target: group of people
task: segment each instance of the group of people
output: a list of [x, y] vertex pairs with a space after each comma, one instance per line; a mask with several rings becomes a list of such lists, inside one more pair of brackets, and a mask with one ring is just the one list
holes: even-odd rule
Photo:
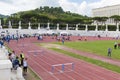
[[41, 35], [40, 34], [37, 38], [37, 40], [43, 40], [43, 36]]
[[[114, 45], [114, 49], [117, 49], [117, 46], [120, 50], [120, 43], [115, 42]], [[110, 48], [108, 48], [108, 56], [111, 57], [112, 49]]]
[[28, 59], [24, 57], [23, 51], [22, 50], [19, 57], [18, 57], [15, 52], [16, 51], [11, 51], [13, 52], [9, 52], [8, 56], [11, 62], [12, 62], [12, 67], [13, 65], [12, 70], [17, 70], [18, 67], [22, 67], [23, 69], [23, 75], [26, 75], [28, 66], [27, 60]]
[[63, 45], [65, 41], [70, 41], [71, 39], [69, 35], [67, 36], [57, 36], [56, 39], [57, 41], [61, 41]]
[[117, 49], [117, 46], [120, 50], [120, 43], [115, 42], [114, 45], [114, 49]]

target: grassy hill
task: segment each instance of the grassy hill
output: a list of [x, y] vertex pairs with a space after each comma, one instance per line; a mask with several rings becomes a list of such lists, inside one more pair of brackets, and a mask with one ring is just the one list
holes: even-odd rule
[[[81, 14], [72, 13], [69, 11], [65, 12], [61, 7], [51, 7], [45, 6], [43, 7], [37, 8], [33, 10], [23, 11], [21, 11], [17, 13], [11, 14], [11, 16], [9, 16], [6, 20], [5, 18], [2, 22], [2, 24], [7, 25], [8, 25], [8, 21], [11, 21], [12, 23], [13, 28], [17, 28], [18, 26], [18, 22], [21, 21], [22, 21], [22, 28], [28, 28], [25, 26], [28, 26], [28, 22], [31, 22], [32, 24], [32, 28], [34, 28], [32, 29], [37, 28], [39, 22], [40, 23], [42, 24], [40, 25], [45, 27], [48, 25], [45, 23], [50, 22], [50, 26], [54, 26], [52, 27], [56, 26], [57, 22], [58, 24], [59, 22], [61, 27], [65, 27], [67, 23], [68, 24], [71, 26], [72, 26], [76, 24], [82, 23], [84, 24], [91, 23], [91, 21], [89, 17], [80, 15]], [[5, 27], [7, 26], [2, 26]]]
[[24, 11], [13, 14], [12, 15], [13, 18], [18, 18], [22, 20], [24, 22], [30, 22], [28, 21], [33, 22], [39, 22], [44, 23], [48, 22], [55, 23], [71, 23], [76, 24], [82, 22], [84, 22], [82, 21], [89, 18], [87, 16], [83, 16], [79, 14], [73, 13], [69, 12], [71, 11], [64, 12], [66, 11], [62, 11], [64, 10], [60, 7], [52, 7], [44, 6], [46, 7], [41, 7], [34, 10]]

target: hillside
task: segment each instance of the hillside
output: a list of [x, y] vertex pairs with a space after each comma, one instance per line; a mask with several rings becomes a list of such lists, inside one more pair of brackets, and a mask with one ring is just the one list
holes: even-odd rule
[[[51, 25], [53, 29], [56, 25], [58, 22], [60, 25], [60, 27], [65, 27], [67, 23], [68, 24], [70, 25], [68, 26], [75, 26], [75, 24], [91, 24], [92, 21], [90, 17], [89, 19], [89, 17], [80, 15], [81, 14], [72, 13], [69, 11], [65, 12], [61, 7], [51, 7], [46, 6], [38, 8], [37, 8], [33, 10], [23, 11], [21, 11], [17, 13], [11, 14], [12, 15], [6, 18], [2, 19], [2, 25], [5, 25], [2, 27], [6, 28], [8, 24], [9, 21], [11, 21], [13, 28], [17, 28], [18, 26], [19, 21], [23, 22], [22, 23], [22, 28], [27, 28], [29, 22], [31, 22], [32, 28], [37, 28], [38, 24], [39, 22], [41, 26], [46, 27], [47, 27], [47, 24], [46, 23], [50, 22], [50, 27]], [[5, 16], [3, 15], [2, 15], [3, 17]]]
[[[44, 23], [48, 22], [55, 23], [69, 23], [76, 24], [82, 22], [84, 22], [82, 21], [88, 19], [88, 17], [87, 16], [83, 16], [75, 13], [71, 13], [70, 11], [64, 12], [66, 11], [62, 11], [64, 10], [60, 7], [52, 7], [44, 6], [46, 7], [41, 7], [34, 10], [25, 11], [16, 13], [14, 14], [12, 14], [12, 18], [17, 19], [14, 21], [18, 21], [16, 20], [21, 19], [23, 23], [24, 21], [25, 23], [30, 21], [31, 22], [35, 22], [33, 23], [37, 22], [35, 23], [39, 22]], [[10, 18], [11, 20], [11, 17]]]

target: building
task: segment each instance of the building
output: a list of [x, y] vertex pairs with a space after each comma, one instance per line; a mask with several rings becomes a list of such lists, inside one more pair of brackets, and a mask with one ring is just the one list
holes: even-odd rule
[[[109, 6], [98, 8], [92, 10], [93, 17], [110, 17], [114, 15], [120, 15], [120, 4], [116, 5]], [[115, 24], [115, 23], [114, 19], [109, 18], [106, 22], [106, 24]], [[95, 22], [94, 21], [94, 23], [95, 23]]]
[[98, 16], [99, 17], [105, 17], [103, 16], [109, 17], [115, 15], [120, 15], [120, 4], [117, 5], [109, 6], [98, 8], [92, 10], [93, 16], [94, 17]]

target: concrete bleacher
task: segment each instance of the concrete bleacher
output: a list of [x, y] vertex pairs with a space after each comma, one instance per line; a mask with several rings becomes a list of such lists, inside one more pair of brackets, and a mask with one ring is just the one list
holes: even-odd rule
[[116, 37], [120, 36], [120, 31], [100, 31], [96, 30], [98, 31], [92, 30], [86, 30], [88, 31], [84, 30], [53, 30], [39, 29], [40, 30], [36, 29], [12, 29], [6, 28], [8, 29], [1, 29], [0, 34], [2, 32], [6, 32], [4, 34], [8, 35], [7, 34], [11, 35], [15, 34], [15, 36], [18, 32], [19, 35], [27, 34], [31, 35], [39, 33], [38, 34], [46, 33], [47, 35], [47, 32], [53, 33], [51, 32], [55, 33], [59, 34], [59, 33], [63, 32], [76, 36], [80, 35], [81, 36], [96, 36], [100, 35], [102, 37]]
[[0, 73], [1, 77], [0, 75], [0, 80], [25, 80], [23, 76], [22, 75], [22, 69], [20, 67], [16, 70], [11, 70], [12, 66], [12, 64], [10, 60], [9, 61], [8, 56], [7, 49], [3, 46], [4, 47], [0, 48]]

